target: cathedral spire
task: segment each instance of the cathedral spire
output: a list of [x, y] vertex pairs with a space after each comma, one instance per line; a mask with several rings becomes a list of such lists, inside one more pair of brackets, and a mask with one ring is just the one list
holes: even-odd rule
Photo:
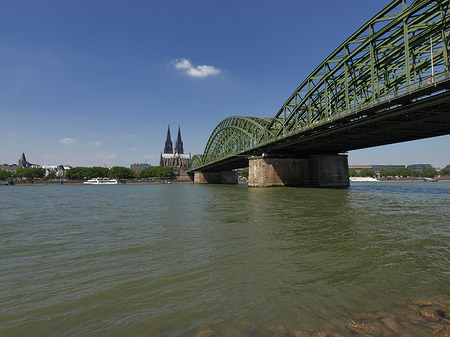
[[180, 126], [178, 126], [178, 133], [177, 138], [175, 144], [175, 153], [182, 154], [184, 154], [183, 143], [181, 139], [181, 135]]
[[18, 162], [18, 165], [24, 168], [29, 168], [27, 167], [31, 166], [26, 159], [24, 152], [23, 152], [21, 157]]
[[170, 125], [168, 125], [167, 137], [166, 140], [164, 150], [164, 154], [171, 154], [173, 153], [173, 149], [172, 144], [170, 132]]

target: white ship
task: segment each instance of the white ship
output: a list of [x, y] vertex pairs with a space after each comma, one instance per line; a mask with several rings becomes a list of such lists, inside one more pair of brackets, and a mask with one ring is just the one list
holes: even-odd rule
[[353, 182], [379, 182], [379, 180], [375, 178], [371, 177], [350, 177], [350, 181]]
[[83, 182], [83, 184], [90, 185], [113, 185], [118, 184], [117, 180], [115, 179], [101, 178], [92, 178], [85, 182]]

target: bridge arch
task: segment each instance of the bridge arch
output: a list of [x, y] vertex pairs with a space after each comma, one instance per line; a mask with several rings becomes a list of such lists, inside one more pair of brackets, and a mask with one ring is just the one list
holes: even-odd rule
[[203, 165], [203, 156], [198, 154], [197, 154], [193, 156], [190, 163], [190, 169], [195, 169]]
[[[275, 143], [279, 144], [291, 136], [302, 135], [366, 118], [365, 112], [369, 109], [376, 114], [410, 103], [411, 99], [421, 101], [421, 92], [436, 93], [443, 88], [438, 84], [449, 81], [450, 75], [450, 1], [422, 0], [394, 0], [355, 32], [325, 59], [301, 84], [285, 102], [273, 118], [239, 117], [230, 117], [224, 120], [215, 128], [208, 141], [202, 156], [195, 161], [197, 167], [205, 166], [233, 155], [258, 152], [262, 144], [266, 149]], [[337, 151], [347, 150], [343, 148]]]
[[234, 116], [225, 119], [215, 128], [210, 137], [205, 148], [202, 158], [202, 164], [210, 163], [232, 154], [236, 154], [249, 149], [264, 141], [267, 128], [272, 118], [243, 117], [239, 116]]

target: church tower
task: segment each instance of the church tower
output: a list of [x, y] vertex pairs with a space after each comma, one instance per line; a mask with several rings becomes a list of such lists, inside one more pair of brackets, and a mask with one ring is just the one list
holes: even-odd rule
[[178, 131], [177, 138], [175, 143], [175, 147], [173, 148], [171, 139], [170, 130], [170, 126], [169, 124], [164, 150], [164, 152], [161, 152], [160, 159], [160, 167], [172, 167], [183, 170], [189, 168], [191, 157], [190, 153], [188, 154], [184, 154], [184, 149], [182, 140], [181, 135], [180, 126], [178, 127]]
[[181, 139], [181, 135], [180, 126], [178, 128], [178, 133], [177, 138], [175, 144], [175, 153], [178, 154], [184, 154], [183, 143]]
[[32, 165], [26, 160], [25, 154], [23, 152], [22, 155], [20, 159], [18, 161], [18, 166], [22, 167], [23, 168], [28, 168]]
[[173, 154], [173, 150], [171, 138], [170, 131], [170, 126], [169, 124], [168, 128], [166, 140], [164, 150], [164, 154]]

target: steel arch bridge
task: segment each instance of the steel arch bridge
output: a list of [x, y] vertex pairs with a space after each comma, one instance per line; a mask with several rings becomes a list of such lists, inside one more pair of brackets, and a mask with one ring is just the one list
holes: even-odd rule
[[[321, 133], [334, 141], [333, 151], [344, 152], [350, 150], [372, 146], [428, 137], [450, 133], [450, 98], [448, 92], [450, 85], [449, 47], [450, 35], [450, 0], [394, 0], [347, 39], [322, 62], [301, 84], [280, 108], [273, 118], [239, 117], [230, 117], [220, 122], [209, 138], [203, 154], [194, 156], [189, 170], [207, 169], [228, 162], [230, 167], [239, 168], [240, 158], [277, 150], [298, 153], [323, 151], [318, 144], [314, 145], [313, 140]], [[374, 128], [381, 127], [386, 123], [408, 124], [414, 118], [417, 122], [423, 112], [439, 111], [433, 120], [427, 121], [429, 127], [423, 127], [423, 133], [411, 129], [426, 125], [411, 122], [409, 135], [387, 137], [389, 131], [396, 130], [393, 126], [385, 132], [378, 132], [377, 139], [359, 134], [360, 141], [350, 141], [350, 135], [343, 128], [352, 128], [361, 132], [367, 129], [367, 124]], [[329, 135], [337, 129], [336, 136]], [[365, 123], [366, 127], [359, 127]]]

